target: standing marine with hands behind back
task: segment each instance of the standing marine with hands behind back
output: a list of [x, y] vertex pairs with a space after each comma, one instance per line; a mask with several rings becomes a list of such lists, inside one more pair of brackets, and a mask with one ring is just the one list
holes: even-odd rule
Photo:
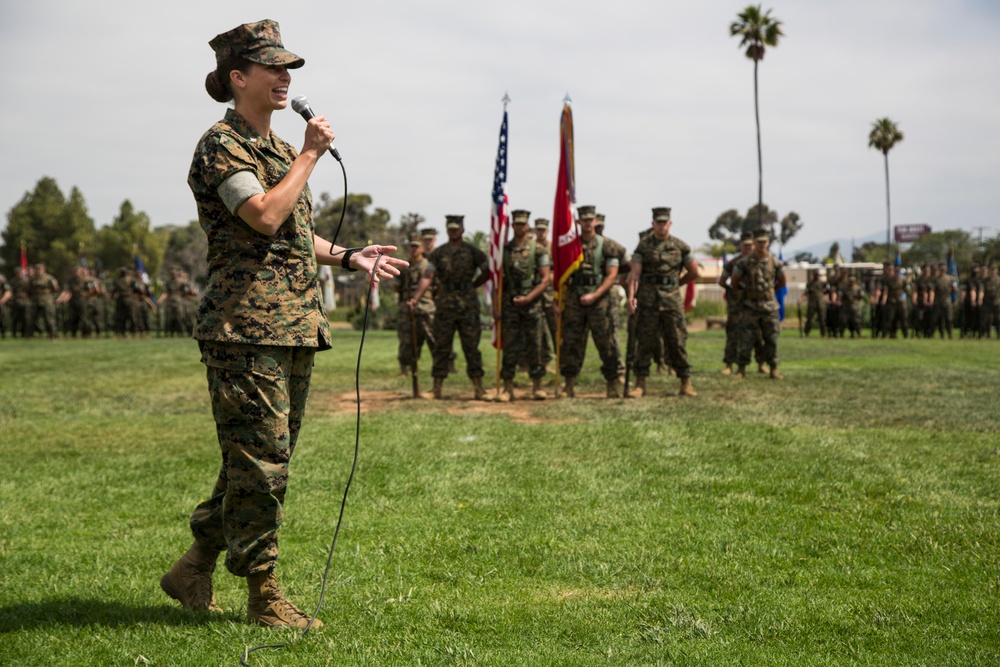
[[283, 48], [277, 22], [268, 20], [239, 26], [211, 40], [218, 67], [206, 77], [206, 89], [215, 101], [236, 103], [198, 142], [187, 179], [195, 198], [200, 222], [208, 237], [208, 282], [198, 310], [194, 337], [199, 340], [223, 462], [210, 497], [196, 507], [189, 521], [195, 543], [161, 580], [161, 589], [192, 611], [221, 611], [213, 596], [212, 577], [218, 555], [224, 551], [226, 569], [248, 581], [248, 619], [265, 626], [302, 628], [321, 626], [283, 596], [274, 575], [278, 552], [277, 530], [282, 523], [289, 468], [305, 409], [315, 352], [330, 348], [330, 330], [318, 288], [318, 263], [369, 272], [374, 280], [394, 277], [407, 262], [390, 257], [396, 247], [375, 245], [360, 249], [344, 249], [316, 236], [308, 177], [335, 137], [324, 116], [309, 119], [301, 152], [270, 132], [271, 113], [287, 107], [290, 70], [303, 66], [304, 60]]

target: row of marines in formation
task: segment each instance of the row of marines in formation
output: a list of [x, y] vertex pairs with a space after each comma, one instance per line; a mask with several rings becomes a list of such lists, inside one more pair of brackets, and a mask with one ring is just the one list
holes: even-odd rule
[[[494, 325], [502, 341], [501, 389], [492, 398], [503, 402], [515, 399], [514, 378], [519, 368], [526, 368], [533, 384], [528, 396], [539, 401], [548, 396], [541, 385], [553, 356], [554, 342], [561, 337], [558, 372], [565, 379], [557, 394], [572, 398], [584, 360], [588, 337], [592, 337], [599, 355], [608, 398], [620, 398], [623, 383], [626, 395], [644, 396], [652, 363], [667, 364], [679, 379], [681, 396], [695, 396], [687, 354], [683, 288], [700, 274], [690, 246], [671, 234], [671, 209], [664, 207], [653, 208], [651, 227], [642, 233], [633, 254], [604, 234], [604, 219], [592, 205], [577, 208], [582, 260], [567, 282], [561, 306], [554, 301], [547, 219], [535, 219], [534, 230], [529, 230], [530, 211], [516, 210], [511, 213], [513, 237], [503, 249], [503, 283], [492, 288]], [[476, 400], [488, 399], [482, 380], [485, 374], [479, 347], [482, 329], [478, 289], [488, 281], [488, 258], [483, 251], [463, 239], [464, 216], [446, 216], [447, 243], [437, 246], [435, 230], [428, 228], [409, 242], [409, 265], [396, 283], [400, 303], [398, 359], [402, 373], [415, 372], [424, 343], [431, 350], [433, 389], [421, 397], [442, 399], [444, 380], [454, 371], [452, 353], [454, 336], [458, 333]], [[759, 359], [770, 366], [771, 377], [780, 378], [777, 367], [778, 310], [773, 291], [784, 284], [783, 264], [768, 252], [768, 235], [762, 231], [752, 243], [753, 251], [742, 261], [729, 263], [730, 277], [744, 304], [739, 320], [739, 339], [750, 341], [738, 351], [748, 357], [757, 339]], [[624, 362], [617, 335], [619, 314], [611, 290], [618, 284], [626, 289], [629, 317], [627, 346]], [[623, 380], [629, 371], [635, 374], [635, 386]]]
[[63, 287], [40, 263], [18, 270], [10, 282], [0, 273], [0, 336], [22, 337], [47, 336], [54, 340], [61, 335], [87, 337], [111, 334], [118, 336], [147, 336], [157, 325], [167, 335], [189, 336], [193, 333], [197, 295], [188, 273], [173, 269], [159, 297], [154, 300], [152, 291], [136, 269], [122, 266], [113, 279], [101, 279], [92, 268], [80, 266]]
[[808, 304], [803, 332], [807, 337], [816, 325], [823, 337], [861, 336], [863, 304], [867, 306], [873, 337], [933, 337], [936, 333], [942, 338], [952, 338], [956, 327], [961, 337], [989, 338], [994, 331], [1000, 338], [1000, 280], [996, 266], [973, 266], [968, 276], [962, 281], [948, 272], [946, 262], [935, 266], [924, 265], [911, 276], [897, 267], [889, 264], [884, 265], [881, 275], [864, 282], [840, 267], [836, 267], [827, 281], [816, 270], [810, 271], [805, 292], [799, 302]]

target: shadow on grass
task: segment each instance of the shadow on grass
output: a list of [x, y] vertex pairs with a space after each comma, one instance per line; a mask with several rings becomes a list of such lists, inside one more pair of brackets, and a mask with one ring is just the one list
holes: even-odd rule
[[0, 634], [54, 625], [121, 627], [147, 623], [168, 626], [194, 626], [232, 619], [223, 614], [197, 614], [165, 604], [158, 606], [141, 606], [103, 600], [71, 597], [10, 605], [0, 607]]

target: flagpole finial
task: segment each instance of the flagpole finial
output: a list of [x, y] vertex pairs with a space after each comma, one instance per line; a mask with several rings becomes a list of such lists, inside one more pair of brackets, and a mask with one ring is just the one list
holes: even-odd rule
[[508, 93], [505, 90], [505, 94], [502, 100], [505, 111], [507, 107], [511, 100]]
[[568, 92], [567, 92], [563, 100], [565, 106], [566, 105], [570, 105], [572, 104], [572, 100]]

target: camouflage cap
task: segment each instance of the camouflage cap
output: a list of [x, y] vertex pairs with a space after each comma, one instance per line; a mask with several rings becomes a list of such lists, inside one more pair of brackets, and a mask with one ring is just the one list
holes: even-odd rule
[[601, 213], [597, 213], [596, 215], [596, 219], [598, 224], [604, 224], [606, 218], [605, 214]]
[[449, 229], [456, 228], [460, 228], [464, 227], [464, 215], [446, 215], [446, 228]]
[[596, 207], [589, 205], [585, 205], [583, 206], [579, 206], [577, 210], [579, 220], [592, 220], [596, 218]]
[[422, 245], [421, 237], [417, 236], [411, 236], [409, 242], [409, 247], [418, 247]]
[[756, 230], [755, 229], [753, 237], [755, 241], [764, 240], [770, 240], [770, 236], [767, 230], [763, 228], [760, 228]]
[[740, 242], [747, 241], [752, 241], [754, 236], [752, 231], [747, 230], [741, 233], [740, 238]]
[[432, 238], [436, 238], [438, 232], [435, 228], [427, 227], [420, 230], [421, 237], [427, 239]]
[[248, 23], [216, 36], [209, 44], [215, 52], [217, 64], [221, 65], [224, 61], [236, 57], [241, 57], [252, 62], [264, 65], [282, 65], [290, 69], [298, 68], [304, 65], [304, 59], [286, 50], [281, 41], [278, 23], [272, 20], [267, 19], [254, 23]]
[[653, 221], [670, 221], [671, 217], [671, 207], [655, 207], [652, 210]]
[[542, 229], [547, 230], [549, 227], [549, 220], [544, 218], [538, 218], [535, 220], [534, 229]]
[[512, 224], [528, 224], [530, 216], [530, 211], [524, 210], [514, 210], [511, 215], [512, 215]]

